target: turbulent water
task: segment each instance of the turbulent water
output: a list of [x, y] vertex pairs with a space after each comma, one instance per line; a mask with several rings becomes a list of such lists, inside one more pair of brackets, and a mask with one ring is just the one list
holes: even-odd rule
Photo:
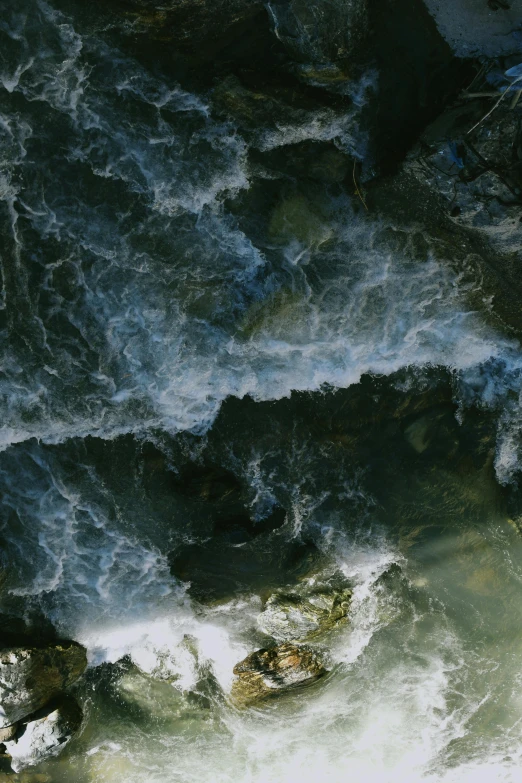
[[[373, 216], [339, 184], [296, 179], [277, 171], [277, 155], [296, 144], [320, 144], [363, 160], [366, 142], [358, 117], [378, 95], [378, 73], [365, 73], [351, 90], [351, 110], [301, 110], [292, 122], [243, 129], [216, 109], [211, 88], [198, 88], [141, 58], [107, 27], [86, 22], [80, 1], [60, 8], [37, 0], [3, 0], [0, 21], [0, 155], [1, 371], [0, 468], [4, 610], [51, 621], [61, 633], [87, 645], [91, 666], [78, 691], [85, 713], [84, 729], [60, 757], [39, 766], [57, 782], [155, 783], [345, 781], [518, 781], [522, 735], [522, 540], [507, 498], [518, 471], [522, 353], [517, 338], [501, 332], [479, 280], [431, 247], [429, 240]], [[257, 619], [273, 585], [320, 582], [341, 571], [355, 590], [350, 620], [321, 643], [331, 673], [312, 687], [245, 711], [229, 700], [234, 664], [267, 641]], [[228, 512], [242, 519], [237, 540], [222, 521]], [[283, 526], [264, 524], [283, 508]], [[186, 572], [172, 564], [187, 557]]]

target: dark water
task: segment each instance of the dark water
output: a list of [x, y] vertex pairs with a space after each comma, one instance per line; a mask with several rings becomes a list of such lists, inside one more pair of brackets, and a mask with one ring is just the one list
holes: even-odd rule
[[[2, 2], [0, 59], [1, 454], [3, 609], [43, 622], [87, 645], [92, 666], [77, 691], [86, 715], [84, 729], [59, 758], [38, 767], [55, 781], [188, 782], [214, 781], [396, 781], [517, 781], [521, 741], [521, 618], [522, 542], [517, 521], [518, 421], [522, 356], [518, 340], [494, 327], [487, 291], [432, 248], [428, 238], [368, 212], [353, 194], [352, 161], [366, 161], [369, 145], [363, 120], [379, 97], [378, 62], [320, 101], [311, 88], [284, 111], [273, 101], [262, 122], [223, 59], [215, 64], [216, 79], [124, 34], [109, 9], [97, 12], [81, 3]], [[355, 589], [350, 622], [321, 642], [332, 673], [307, 690], [243, 713], [229, 703], [233, 665], [266, 641], [257, 617], [273, 587], [320, 583], [340, 571]]]

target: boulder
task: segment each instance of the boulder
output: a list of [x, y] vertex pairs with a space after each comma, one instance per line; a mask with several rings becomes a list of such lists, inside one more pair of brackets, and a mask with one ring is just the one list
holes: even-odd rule
[[14, 738], [17, 732], [18, 728], [18, 724], [14, 724], [0, 729], [0, 743], [4, 743]]
[[16, 772], [59, 753], [81, 726], [83, 716], [81, 709], [75, 700], [70, 697], [66, 697], [59, 702], [49, 706], [35, 715], [35, 719], [22, 726], [14, 740], [4, 743], [11, 760], [11, 767]]
[[458, 57], [476, 57], [480, 55], [490, 57], [513, 54], [520, 50], [522, 39], [522, 31], [519, 26], [522, 15], [522, 0], [423, 0], [435, 20], [439, 31]]
[[[493, 110], [496, 92], [489, 86], [491, 97], [470, 99], [464, 94], [458, 103], [446, 111], [426, 129], [419, 143], [409, 155], [404, 165], [404, 171], [429, 188], [445, 201], [448, 218], [456, 224], [477, 233], [491, 245], [492, 249], [505, 253], [519, 255], [522, 251], [522, 227], [520, 222], [522, 186], [522, 138], [520, 134], [520, 112], [510, 107], [513, 99], [509, 96]], [[487, 94], [488, 84], [478, 85], [478, 91]], [[498, 92], [496, 100], [503, 94]]]
[[232, 698], [238, 705], [245, 706], [260, 700], [274, 696], [294, 688], [310, 684], [314, 682], [327, 673], [318, 655], [307, 647], [299, 646], [289, 643], [284, 643], [275, 647], [267, 649], [261, 649], [251, 654], [235, 666], [233, 672], [238, 676], [232, 687]]
[[86, 651], [82, 646], [72, 641], [47, 642], [41, 646], [31, 645], [5, 647], [0, 650], [0, 728], [5, 728], [19, 721], [43, 707], [62, 691], [76, 681], [84, 671], [87, 664]]
[[266, 5], [273, 20], [274, 31], [276, 35], [296, 60], [317, 63], [330, 63], [346, 59], [357, 53], [363, 44], [368, 28], [368, 0], [273, 0]]
[[318, 637], [347, 621], [347, 617], [352, 597], [351, 589], [336, 590], [325, 587], [309, 591], [303, 595], [295, 591], [279, 591], [273, 594], [267, 601], [264, 609], [258, 619], [258, 624], [263, 632], [273, 637], [279, 641], [302, 641]]

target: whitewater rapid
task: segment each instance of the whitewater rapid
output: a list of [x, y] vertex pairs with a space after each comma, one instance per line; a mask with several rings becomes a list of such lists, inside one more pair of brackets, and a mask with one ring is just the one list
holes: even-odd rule
[[[347, 199], [306, 192], [281, 198], [265, 234], [229, 209], [230, 200], [253, 187], [255, 172], [248, 158], [248, 142], [231, 123], [215, 117], [207, 98], [196, 96], [155, 75], [93, 35], [77, 33], [72, 22], [45, 2], [33, 2], [23, 11], [13, 5], [2, 21], [3, 47], [0, 146], [2, 152], [3, 296], [6, 325], [2, 362], [3, 412], [0, 439], [3, 449], [34, 437], [49, 443], [90, 435], [112, 438], [127, 432], [144, 433], [154, 429], [203, 431], [211, 425], [227, 396], [279, 399], [296, 390], [316, 391], [325, 385], [347, 387], [366, 373], [389, 374], [408, 366], [442, 365], [454, 369], [475, 394], [475, 376], [482, 375], [479, 403], [506, 403], [506, 387], [519, 386], [520, 358], [518, 342], [503, 337], [471, 310], [467, 298], [473, 285], [428, 249], [421, 259], [408, 247], [392, 250], [394, 229], [358, 213]], [[357, 132], [356, 113], [337, 123], [330, 136], [341, 149], [352, 149]], [[499, 470], [505, 480], [513, 467], [515, 447], [506, 436], [499, 447]], [[320, 116], [299, 131], [309, 140], [323, 139], [330, 119]], [[286, 126], [271, 146], [295, 143]], [[487, 375], [492, 359], [504, 369]], [[371, 100], [371, 80], [363, 93]]]

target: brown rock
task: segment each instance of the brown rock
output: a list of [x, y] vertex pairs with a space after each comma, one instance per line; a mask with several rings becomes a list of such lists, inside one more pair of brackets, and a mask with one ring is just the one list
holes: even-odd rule
[[256, 651], [235, 666], [234, 671], [238, 678], [235, 682], [232, 689], [232, 695], [237, 704], [244, 706], [294, 688], [310, 684], [327, 673], [319, 657], [309, 648], [288, 643], [284, 643], [275, 647]]
[[15, 725], [8, 726], [0, 729], [0, 743], [4, 743], [12, 740], [15, 736], [18, 729], [18, 724], [13, 724]]

